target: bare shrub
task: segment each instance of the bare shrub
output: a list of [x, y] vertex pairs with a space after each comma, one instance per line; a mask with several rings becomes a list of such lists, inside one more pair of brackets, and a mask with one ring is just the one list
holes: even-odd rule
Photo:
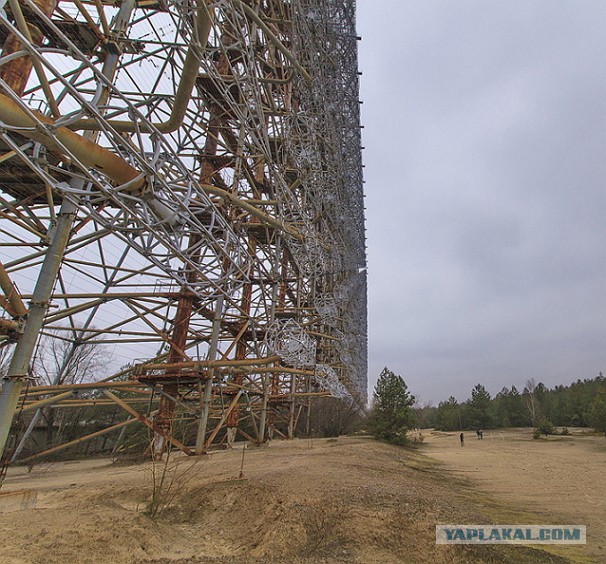
[[345, 542], [343, 538], [339, 535], [337, 526], [340, 518], [336, 511], [330, 511], [320, 507], [316, 507], [312, 506], [307, 508], [305, 515], [303, 517], [303, 523], [306, 534], [306, 542], [301, 553], [307, 557], [324, 555], [342, 546]]

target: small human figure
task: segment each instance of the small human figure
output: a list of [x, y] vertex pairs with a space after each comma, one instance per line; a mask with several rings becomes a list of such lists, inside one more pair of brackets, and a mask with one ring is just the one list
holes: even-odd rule
[[464, 446], [464, 434], [462, 431], [460, 434], [460, 440], [461, 446]]
[[481, 435], [481, 431], [480, 430], [476, 430], [477, 439], [480, 440]]
[[483, 440], [483, 430], [480, 429], [479, 432], [479, 439], [482, 440]]

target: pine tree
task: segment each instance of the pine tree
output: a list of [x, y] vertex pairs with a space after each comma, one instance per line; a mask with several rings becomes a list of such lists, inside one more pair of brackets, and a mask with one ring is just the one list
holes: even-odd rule
[[590, 425], [598, 432], [606, 432], [606, 401], [603, 397], [595, 397], [589, 409], [588, 417]]
[[384, 368], [379, 377], [373, 393], [373, 405], [368, 424], [370, 432], [377, 438], [398, 444], [404, 444], [406, 440], [406, 433], [414, 424], [414, 412], [412, 407], [416, 399], [410, 393], [402, 377], [392, 372], [388, 368]]
[[436, 420], [436, 428], [444, 431], [463, 430], [462, 412], [462, 408], [455, 397], [451, 396], [447, 401], [440, 402], [437, 409]]
[[491, 422], [490, 410], [491, 406], [491, 397], [483, 385], [477, 384], [472, 391], [472, 398], [468, 405], [468, 411], [471, 425], [476, 429], [480, 429], [492, 427]]

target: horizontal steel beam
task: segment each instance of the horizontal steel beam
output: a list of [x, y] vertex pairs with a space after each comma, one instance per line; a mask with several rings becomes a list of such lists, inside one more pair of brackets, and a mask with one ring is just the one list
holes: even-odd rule
[[113, 180], [120, 185], [129, 184], [129, 190], [134, 191], [142, 189], [145, 184], [145, 176], [120, 157], [83, 136], [77, 134], [63, 126], [59, 126], [50, 118], [35, 110], [25, 110], [13, 100], [4, 94], [0, 94], [0, 121], [9, 127], [18, 129], [20, 135], [39, 142], [52, 151], [63, 155], [66, 150], [76, 157], [84, 166], [95, 169]]

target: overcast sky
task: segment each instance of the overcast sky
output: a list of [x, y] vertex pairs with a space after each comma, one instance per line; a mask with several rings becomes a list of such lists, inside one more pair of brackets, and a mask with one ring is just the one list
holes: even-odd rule
[[483, 383], [492, 395], [513, 383], [521, 389], [530, 377], [551, 387], [606, 372], [606, 0], [358, 0], [358, 32], [363, 38], [359, 46], [367, 215], [369, 282], [370, 391], [384, 365], [403, 376], [412, 392], [423, 402], [444, 400], [453, 395], [464, 401], [476, 383]]

